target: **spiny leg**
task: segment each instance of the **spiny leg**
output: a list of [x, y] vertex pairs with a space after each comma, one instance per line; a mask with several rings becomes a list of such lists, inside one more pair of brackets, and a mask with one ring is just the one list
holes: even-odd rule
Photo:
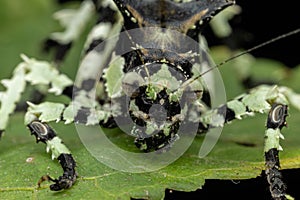
[[75, 10], [70, 14], [70, 9], [60, 11], [54, 14], [54, 16], [65, 28], [65, 32], [60, 32], [52, 33], [50, 37], [44, 42], [43, 51], [48, 52], [53, 49], [55, 52], [55, 62], [60, 63], [64, 58], [66, 54], [70, 49], [75, 40], [77, 40], [81, 35], [85, 27], [88, 23], [92, 17], [92, 16], [95, 11], [95, 7], [92, 1], [83, 1], [79, 9]]
[[299, 109], [295, 103], [296, 99], [300, 98], [299, 94], [293, 92], [284, 87], [276, 86], [261, 85], [252, 89], [247, 93], [243, 94], [224, 104], [214, 109], [206, 111], [204, 110], [199, 118], [199, 132], [204, 132], [210, 128], [218, 127], [222, 127], [225, 123], [229, 123], [236, 119], [240, 120], [248, 116], [252, 116], [256, 113], [268, 113], [274, 103], [280, 103], [286, 105], [290, 103], [294, 106]]
[[[88, 53], [98, 44], [105, 40], [110, 34], [116, 20], [115, 20], [117, 13], [116, 9], [114, 9], [110, 2], [107, 6], [105, 2], [99, 1], [99, 5], [95, 5], [98, 10], [99, 18], [97, 23], [88, 36], [88, 39], [85, 45], [86, 48], [84, 53]], [[89, 109], [85, 109], [80, 107], [78, 109], [78, 113], [74, 113], [74, 116], [71, 114], [75, 105], [71, 104], [66, 108], [64, 105], [57, 104], [57, 106], [61, 108], [61, 112], [64, 112], [64, 115], [60, 116], [61, 113], [57, 113], [54, 118], [48, 119], [43, 118], [39, 110], [40, 105], [36, 106], [32, 104], [30, 104], [28, 111], [30, 114], [27, 115], [27, 121], [28, 127], [33, 126], [31, 120], [33, 118], [39, 118], [40, 121], [46, 122], [54, 120], [58, 121], [61, 117], [67, 122], [65, 123], [70, 123], [74, 120], [79, 123], [95, 124], [100, 123], [96, 120], [91, 120], [90, 114]], [[57, 179], [53, 179], [48, 176], [44, 176], [40, 179], [39, 184], [46, 180], [54, 181], [56, 183], [51, 186], [51, 190], [58, 190], [67, 188], [72, 186], [72, 185], [76, 180], [75, 173], [75, 162], [71, 155], [67, 153], [67, 154], [56, 155], [55, 157], [59, 160], [64, 171], [64, 175]], [[92, 86], [94, 86], [94, 81], [89, 79], [82, 81], [78, 88], [74, 84], [64, 88], [62, 94], [75, 99], [72, 99], [76, 102], [78, 97], [79, 98], [85, 97], [86, 93], [90, 92]], [[82, 4], [81, 8], [78, 10], [77, 14], [72, 21], [81, 20], [83, 19], [77, 19], [79, 14], [87, 14], [86, 11], [90, 4]], [[39, 126], [44, 126], [53, 131], [47, 124], [41, 123], [40, 122]], [[57, 55], [63, 57], [55, 59], [61, 61], [65, 54], [63, 51], [63, 55]], [[80, 92], [80, 88], [84, 94], [81, 96], [77, 94]], [[73, 27], [67, 27], [66, 34]], [[48, 145], [51, 141], [43, 141], [45, 143]], [[42, 110], [48, 106], [42, 106]], [[89, 120], [84, 118], [89, 116]], [[59, 35], [63, 37], [63, 33]], [[34, 111], [34, 107], [38, 110]], [[53, 117], [53, 112], [50, 111], [52, 115]], [[42, 140], [37, 139], [37, 141], [42, 141]], [[96, 0], [93, 2], [96, 4]], [[80, 32], [78, 29], [78, 35]], [[68, 38], [73, 40], [74, 38]]]
[[[112, 0], [96, 0], [90, 1], [84, 0], [78, 9], [74, 11], [72, 17], [68, 16], [65, 20], [66, 13], [69, 13], [69, 9], [60, 11], [54, 14], [54, 17], [64, 26], [65, 30], [64, 32], [60, 32], [52, 33], [48, 39], [44, 43], [44, 51], [48, 52], [53, 50], [55, 55], [55, 62], [59, 64], [63, 61], [66, 55], [71, 48], [73, 43], [81, 36], [84, 30], [91, 20], [94, 14], [98, 15], [97, 16], [97, 21], [93, 28], [88, 35], [86, 43], [85, 42], [83, 53], [85, 54], [92, 50], [96, 46], [105, 40], [107, 36], [112, 34], [108, 31], [115, 23], [119, 21], [118, 11]], [[64, 21], [68, 21], [69, 23], [65, 25]]]
[[57, 158], [63, 169], [63, 175], [58, 178], [59, 179], [54, 179], [47, 175], [42, 176], [38, 182], [38, 187], [44, 181], [49, 180], [55, 183], [50, 185], [50, 189], [54, 191], [58, 191], [64, 189], [70, 188], [76, 182], [77, 174], [75, 170], [76, 163], [69, 150], [62, 142], [62, 140], [57, 136], [55, 132], [48, 124], [37, 121], [33, 121], [27, 125], [32, 134], [35, 135], [37, 142], [42, 142], [47, 144], [47, 153], [50, 149], [52, 152], [52, 159]]
[[282, 127], [286, 125], [286, 117], [288, 114], [288, 106], [281, 104], [273, 104], [268, 116], [266, 127], [265, 138], [265, 147], [264, 151], [265, 153], [266, 171], [265, 171], [269, 185], [270, 185], [270, 191], [273, 198], [279, 200], [286, 199], [286, 190], [287, 188], [285, 184], [282, 179], [282, 175], [280, 171], [279, 152], [282, 149], [279, 143], [279, 140], [284, 138], [281, 132]]
[[249, 91], [249, 93], [242, 95], [217, 108], [204, 113], [200, 117], [199, 132], [206, 132], [209, 128], [220, 127], [227, 123], [229, 123], [235, 119], [241, 119], [246, 116], [252, 116], [257, 112], [263, 113], [268, 112], [268, 117], [266, 125], [267, 129], [265, 133], [265, 146], [264, 150], [265, 154], [266, 170], [265, 171], [270, 188], [271, 195], [275, 199], [287, 199], [286, 186], [282, 179], [282, 175], [280, 171], [279, 152], [282, 149], [279, 143], [279, 140], [284, 138], [280, 131], [284, 125], [285, 127], [288, 107], [287, 104], [290, 103], [295, 106], [293, 99], [298, 99], [299, 95], [290, 91], [283, 87], [273, 86], [259, 86]]

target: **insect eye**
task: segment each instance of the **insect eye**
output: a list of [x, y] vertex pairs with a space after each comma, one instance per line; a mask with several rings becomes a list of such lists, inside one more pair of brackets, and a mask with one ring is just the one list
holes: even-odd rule
[[138, 73], [134, 72], [128, 72], [124, 77], [122, 81], [122, 88], [125, 94], [130, 97], [134, 97], [138, 95], [138, 88], [144, 84], [145, 82], [144, 80]]

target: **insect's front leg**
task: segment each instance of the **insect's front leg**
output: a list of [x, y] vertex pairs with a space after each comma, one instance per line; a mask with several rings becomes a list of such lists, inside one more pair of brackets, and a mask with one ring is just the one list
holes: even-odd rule
[[269, 188], [272, 196], [275, 199], [287, 199], [286, 194], [286, 189], [287, 189], [286, 185], [283, 181], [281, 172], [278, 170], [280, 169], [279, 152], [282, 148], [279, 143], [279, 140], [284, 138], [281, 133], [281, 129], [286, 125], [286, 117], [288, 114], [288, 109], [287, 105], [279, 104], [273, 104], [268, 116], [267, 121], [265, 135], [265, 146], [264, 151], [265, 155], [266, 169], [265, 173], [267, 177], [268, 182], [270, 186]]
[[83, 1], [80, 7], [76, 10], [72, 10], [68, 9], [59, 11], [55, 13], [53, 17], [61, 23], [61, 25], [65, 27], [65, 32], [58, 32], [52, 33], [49, 37], [44, 43], [44, 48], [43, 46], [44, 51], [48, 52], [53, 49], [55, 53], [55, 62], [60, 63], [64, 58], [74, 42], [76, 40], [80, 37], [84, 30], [86, 26], [91, 19], [96, 10], [95, 11], [95, 6], [93, 2], [89, 1]]
[[70, 50], [73, 43], [80, 38], [90, 21], [92, 21], [92, 18], [96, 18], [97, 21], [93, 28], [87, 37], [83, 53], [84, 54], [92, 50], [96, 46], [103, 41], [111, 34], [110, 30], [114, 23], [116, 23], [119, 19], [118, 13], [117, 9], [112, 0], [84, 0], [80, 6], [77, 10], [72, 10], [68, 9], [59, 11], [53, 15], [55, 19], [56, 19], [64, 26], [65, 30], [64, 32], [56, 32], [51, 34], [44, 44], [44, 50], [48, 52], [53, 49], [54, 51], [55, 62], [59, 63], [63, 61], [68, 51]]
[[268, 113], [265, 136], [265, 145], [264, 149], [266, 168], [265, 172], [270, 186], [270, 190], [271, 194], [274, 199], [286, 199], [286, 186], [282, 179], [282, 175], [280, 171], [279, 152], [282, 148], [279, 143], [281, 139], [285, 139], [281, 133], [282, 127], [286, 126], [286, 118], [288, 114], [288, 108], [287, 104], [289, 103], [293, 104], [292, 100], [300, 97], [294, 93], [292, 95], [285, 91], [284, 87], [262, 85], [252, 89], [246, 94], [241, 95], [233, 100], [217, 108], [204, 113], [200, 117], [200, 128], [199, 132], [207, 131], [209, 128], [220, 127], [236, 119], [241, 119], [246, 116], [252, 116], [256, 113]]
[[60, 103], [56, 103], [46, 102], [36, 105], [32, 103], [28, 102], [29, 107], [25, 116], [25, 122], [31, 133], [36, 137], [36, 141], [45, 143], [47, 146], [47, 152], [52, 151], [52, 159], [57, 159], [59, 162], [63, 170], [63, 175], [56, 179], [52, 178], [48, 175], [45, 175], [40, 178], [38, 185], [47, 180], [54, 182], [54, 184], [50, 185], [50, 190], [57, 191], [72, 187], [76, 181], [77, 177], [77, 173], [75, 169], [76, 163], [70, 151], [57, 135], [53, 128], [48, 125], [47, 122], [64, 120], [66, 124], [74, 122], [86, 125], [98, 125], [99, 123], [108, 127], [112, 126], [113, 121], [110, 120], [112, 114], [110, 111], [102, 110], [95, 110], [95, 105], [97, 108], [101, 107], [98, 102], [88, 96], [88, 91], [75, 88], [73, 91], [73, 102], [66, 106]]
[[75, 170], [76, 163], [70, 151], [63, 143], [61, 139], [57, 136], [55, 131], [47, 124], [39, 121], [33, 121], [27, 125], [32, 134], [36, 137], [36, 141], [45, 143], [47, 146], [47, 151], [51, 150], [52, 154], [52, 159], [56, 158], [62, 166], [63, 170], [63, 175], [56, 179], [51, 178], [48, 174], [41, 177], [38, 183], [39, 187], [44, 180], [49, 180], [55, 183], [50, 185], [50, 189], [54, 191], [58, 191], [64, 189], [70, 188], [76, 181], [77, 177], [77, 174]]

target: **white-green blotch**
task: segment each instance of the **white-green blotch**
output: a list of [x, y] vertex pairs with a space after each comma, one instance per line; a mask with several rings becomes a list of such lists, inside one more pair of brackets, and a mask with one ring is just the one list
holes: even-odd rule
[[232, 110], [233, 110], [235, 114], [235, 118], [238, 119], [242, 119], [242, 115], [243, 116], [247, 114], [246, 107], [243, 103], [237, 100], [232, 100], [227, 103], [227, 107]]
[[3, 84], [6, 89], [6, 91], [2, 92], [0, 92], [0, 114], [1, 118], [0, 123], [0, 130], [4, 130], [6, 127], [9, 119], [9, 115], [15, 110], [16, 104], [16, 103], [20, 101], [21, 95], [25, 89], [26, 84], [25, 77], [24, 63], [20, 63], [14, 71], [13, 76], [12, 78], [8, 80], [8, 79], [1, 80], [2, 86]]
[[61, 25], [65, 28], [65, 32], [59, 32], [53, 33], [51, 34], [51, 38], [63, 44], [67, 44], [78, 38], [84, 30], [88, 23], [95, 13], [96, 10], [94, 5], [92, 1], [83, 1], [79, 9], [67, 9], [61, 10], [55, 13], [53, 16], [56, 20], [58, 20]]
[[284, 137], [281, 133], [279, 128], [275, 129], [270, 128], [265, 131], [265, 140], [264, 151], [267, 152], [271, 149], [274, 148], [278, 150], [283, 150], [281, 146], [280, 145], [280, 139], [284, 139]]
[[151, 76], [149, 80], [151, 85], [152, 83], [153, 87], [157, 93], [161, 91], [162, 89], [167, 88], [167, 91], [173, 91], [179, 88], [179, 87], [181, 83], [170, 73], [168, 65], [164, 64], [162, 64], [161, 67], [161, 69]]
[[35, 118], [31, 116], [34, 116], [43, 122], [47, 122], [54, 121], [59, 122], [61, 118], [61, 116], [65, 108], [65, 105], [60, 103], [46, 102], [36, 105], [32, 103], [28, 102], [29, 107], [25, 116], [25, 124], [29, 124]]
[[217, 127], [222, 127], [224, 124], [225, 120], [224, 116], [221, 115], [217, 113], [217, 110], [211, 110], [205, 113], [201, 116], [200, 117], [200, 121], [205, 125], [211, 125]]
[[56, 136], [56, 137], [53, 138], [53, 139], [46, 141], [46, 146], [47, 144], [46, 150], [48, 153], [51, 149], [52, 155], [52, 159], [57, 158], [58, 158], [59, 155], [64, 154], [69, 154], [71, 153], [69, 149], [63, 144], [61, 139], [60, 138]]
[[105, 87], [106, 85], [106, 91], [108, 94], [108, 96], [112, 98], [120, 96], [122, 91], [122, 79], [124, 76], [123, 68], [124, 68], [125, 61], [123, 57], [119, 56], [115, 58], [109, 66], [109, 67], [104, 70], [104, 73], [103, 78], [105, 78], [106, 82]]

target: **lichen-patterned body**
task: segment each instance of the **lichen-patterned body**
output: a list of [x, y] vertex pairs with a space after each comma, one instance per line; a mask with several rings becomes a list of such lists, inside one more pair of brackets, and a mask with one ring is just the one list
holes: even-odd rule
[[[103, 89], [98, 97], [103, 107], [110, 107], [115, 110], [108, 110], [107, 118], [102, 120], [100, 124], [106, 127], [114, 127], [134, 121], [130, 134], [136, 138], [135, 143], [142, 151], [153, 151], [169, 146], [178, 138], [177, 130], [184, 120], [192, 116], [195, 118], [200, 114], [202, 109], [206, 109], [210, 102], [202, 102], [203, 93], [207, 90], [202, 79], [198, 79], [187, 85], [188, 80], [200, 74], [204, 65], [210, 65], [209, 55], [198, 45], [200, 30], [213, 16], [226, 7], [232, 5], [233, 1], [216, 1], [212, 2], [196, 1], [181, 3], [167, 0], [157, 1], [114, 1], [122, 15], [123, 29], [126, 35], [117, 37], [116, 47], [111, 49], [111, 54], [105, 61], [101, 61], [104, 75], [100, 78]], [[107, 48], [96, 46], [97, 42], [91, 42], [95, 49], [88, 51], [90, 55], [96, 52], [101, 56]], [[86, 78], [81, 78], [79, 72], [79, 88], [84, 88], [84, 80], [98, 80], [87, 76], [82, 69], [82, 75]], [[83, 119], [84, 113], [77, 115], [78, 121], [84, 121], [88, 123], [88, 119]], [[87, 65], [91, 62], [83, 62], [80, 66], [84, 69], [93, 68]], [[195, 120], [185, 121], [192, 124], [200, 123]], [[107, 41], [104, 46], [109, 45]], [[92, 71], [93, 75], [97, 71]]]

